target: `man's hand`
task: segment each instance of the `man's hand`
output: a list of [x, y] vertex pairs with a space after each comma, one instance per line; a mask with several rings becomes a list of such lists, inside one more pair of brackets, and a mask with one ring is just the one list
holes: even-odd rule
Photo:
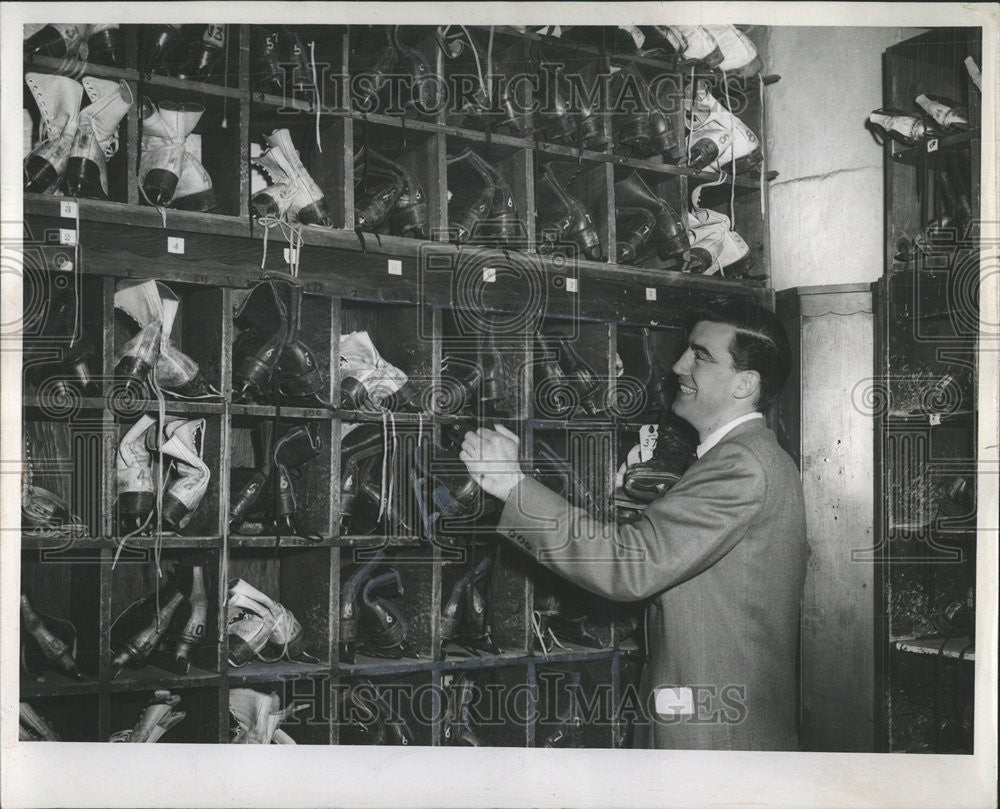
[[519, 437], [501, 425], [495, 425], [495, 430], [483, 427], [465, 434], [459, 457], [466, 465], [470, 473], [483, 490], [505, 502], [512, 491], [525, 476], [520, 470], [518, 449], [519, 445]]

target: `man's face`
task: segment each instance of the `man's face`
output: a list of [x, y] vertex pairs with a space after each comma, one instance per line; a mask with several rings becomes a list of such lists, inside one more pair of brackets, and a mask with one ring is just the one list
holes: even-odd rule
[[734, 369], [729, 347], [737, 331], [733, 325], [700, 320], [689, 334], [688, 347], [672, 368], [681, 385], [672, 407], [673, 411], [692, 425], [703, 439], [716, 429], [738, 415], [746, 400], [734, 397], [742, 374]]

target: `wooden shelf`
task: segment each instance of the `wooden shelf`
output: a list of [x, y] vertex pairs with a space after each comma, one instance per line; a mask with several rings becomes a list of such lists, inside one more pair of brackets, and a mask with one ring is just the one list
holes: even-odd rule
[[192, 667], [188, 674], [179, 674], [158, 667], [152, 664], [147, 664], [140, 668], [124, 668], [117, 678], [110, 680], [108, 690], [113, 693], [119, 693], [139, 691], [149, 691], [159, 689], [178, 689], [208, 687], [216, 687], [221, 683], [222, 674]]
[[319, 676], [329, 674], [330, 666], [324, 663], [302, 663], [283, 661], [272, 663], [254, 661], [238, 668], [229, 667], [226, 675], [232, 687], [245, 685], [276, 682], [280, 680], [294, 679], [302, 677]]
[[96, 677], [85, 676], [84, 681], [79, 681], [67, 675], [53, 671], [46, 671], [37, 678], [25, 675], [22, 671], [19, 686], [19, 698], [22, 700], [36, 697], [73, 696], [99, 693], [101, 689], [100, 683]]

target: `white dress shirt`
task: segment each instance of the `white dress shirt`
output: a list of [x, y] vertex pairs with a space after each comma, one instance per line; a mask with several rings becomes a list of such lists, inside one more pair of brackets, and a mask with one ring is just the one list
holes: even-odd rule
[[763, 414], [759, 412], [753, 412], [736, 418], [728, 422], [721, 427], [714, 431], [701, 443], [696, 447], [696, 454], [699, 459], [712, 448], [726, 435], [738, 425], [753, 419], [763, 419]]

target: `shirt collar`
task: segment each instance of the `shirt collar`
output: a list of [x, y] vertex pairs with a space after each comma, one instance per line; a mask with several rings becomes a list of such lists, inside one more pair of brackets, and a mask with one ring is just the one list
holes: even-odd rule
[[697, 457], [700, 458], [717, 444], [733, 429], [740, 424], [755, 419], [763, 419], [763, 415], [759, 412], [752, 412], [733, 419], [714, 431], [701, 443], [697, 446], [696, 451]]

